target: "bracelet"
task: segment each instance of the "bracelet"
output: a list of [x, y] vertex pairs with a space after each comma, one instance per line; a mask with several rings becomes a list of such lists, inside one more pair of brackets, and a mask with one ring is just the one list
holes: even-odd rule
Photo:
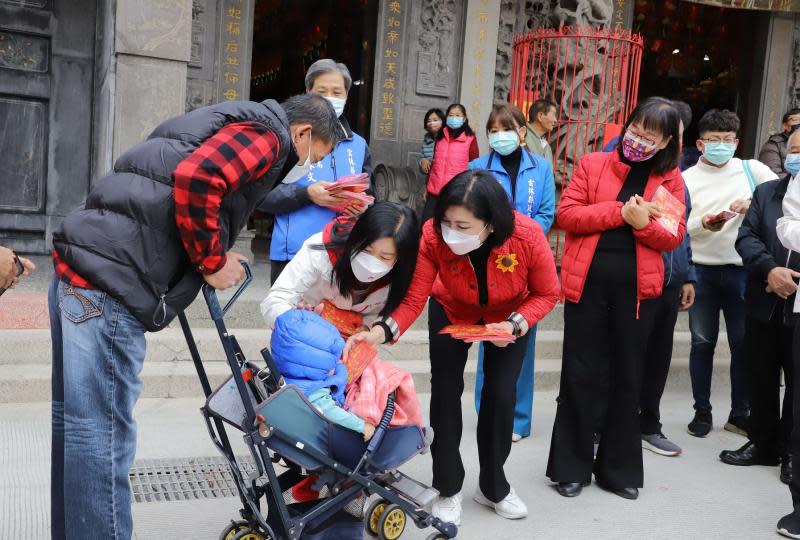
[[506, 321], [511, 323], [513, 327], [512, 334], [517, 337], [521, 336], [522, 331], [521, 326], [515, 321], [511, 319], [506, 319], [508, 320]]

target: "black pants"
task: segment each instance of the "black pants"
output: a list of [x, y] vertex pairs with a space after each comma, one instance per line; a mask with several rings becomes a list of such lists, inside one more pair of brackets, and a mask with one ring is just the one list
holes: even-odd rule
[[288, 265], [289, 261], [282, 261], [270, 260], [270, 280], [271, 284], [274, 284], [284, 269]]
[[[430, 421], [435, 434], [431, 450], [433, 461], [433, 486], [445, 497], [452, 496], [462, 490], [465, 473], [459, 449], [462, 432], [462, 418], [461, 399], [464, 388], [464, 372], [470, 344], [438, 333], [442, 328], [451, 324], [440, 304], [431, 298], [429, 305], [429, 332], [431, 371]], [[481, 395], [481, 408], [478, 416], [477, 437], [480, 468], [479, 484], [482, 492], [491, 501], [498, 502], [505, 498], [511, 489], [502, 469], [511, 450], [517, 378], [520, 372], [528, 339], [526, 335], [503, 349], [486, 342], [484, 349], [484, 384]]]
[[[791, 452], [793, 456], [800, 456], [800, 428], [797, 424], [800, 420], [800, 392], [793, 392], [792, 409]], [[793, 361], [792, 374], [793, 388], [800, 388], [800, 323], [795, 323], [793, 331], [792, 354]], [[789, 486], [793, 501], [793, 505], [797, 508], [796, 512], [800, 511], [800, 474], [794, 474]]]
[[659, 433], [662, 427], [660, 420], [660, 402], [664, 392], [672, 356], [674, 330], [677, 320], [681, 286], [672, 286], [664, 289], [662, 296], [651, 301], [653, 305], [653, 322], [642, 372], [642, 379], [640, 399], [640, 425], [641, 433], [648, 435]]
[[[783, 304], [775, 308], [772, 319], [768, 322], [747, 318], [745, 328], [745, 348], [747, 372], [751, 389], [751, 415], [748, 433], [750, 439], [764, 455], [781, 456], [789, 450], [793, 419], [792, 408], [793, 387], [794, 389], [792, 358], [792, 328], [783, 324]], [[781, 416], [780, 385], [780, 372], [782, 368], [785, 375], [786, 387]]]
[[426, 200], [423, 209], [420, 225], [424, 225], [427, 220], [433, 217], [435, 212], [435, 208], [438, 198], [439, 197], [428, 192], [426, 196]]
[[[594, 278], [591, 269], [580, 303], [567, 302], [564, 309], [564, 343], [559, 397], [546, 475], [554, 482], [590, 482], [592, 472], [611, 488], [642, 487], [643, 471], [639, 411], [641, 371], [651, 328], [655, 303], [651, 300], [641, 301], [637, 311], [635, 267], [633, 279], [618, 279], [611, 275]], [[598, 429], [598, 410], [606, 412], [599, 431], [602, 435], [597, 457], [593, 462], [593, 435]]]

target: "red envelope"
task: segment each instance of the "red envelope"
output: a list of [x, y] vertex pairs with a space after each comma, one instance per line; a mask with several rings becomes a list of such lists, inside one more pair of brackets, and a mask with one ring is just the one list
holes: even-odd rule
[[344, 362], [348, 373], [348, 386], [354, 381], [358, 379], [369, 364], [377, 355], [377, 350], [367, 342], [363, 341], [358, 341], [353, 347], [350, 352], [346, 361]]
[[363, 318], [361, 314], [352, 311], [339, 309], [327, 300], [323, 302], [323, 308], [320, 314], [321, 317], [335, 326], [345, 340], [360, 330], [363, 324]]
[[438, 333], [451, 335], [454, 339], [458, 339], [468, 343], [487, 341], [514, 342], [517, 338], [510, 334], [505, 334], [487, 331], [486, 325], [448, 325]]
[[661, 212], [662, 216], [656, 220], [661, 225], [674, 236], [677, 236], [679, 225], [685, 215], [686, 209], [685, 204], [674, 197], [664, 186], [660, 186], [656, 191], [651, 202], [657, 206]]

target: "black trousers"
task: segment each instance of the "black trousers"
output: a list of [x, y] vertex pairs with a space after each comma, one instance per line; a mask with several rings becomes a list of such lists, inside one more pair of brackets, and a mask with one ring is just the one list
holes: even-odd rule
[[660, 402], [664, 392], [672, 357], [674, 331], [678, 315], [681, 286], [671, 286], [664, 289], [662, 296], [651, 301], [653, 305], [653, 317], [652, 330], [647, 347], [647, 351], [642, 371], [642, 380], [640, 398], [640, 425], [641, 433], [648, 435], [659, 433], [662, 427], [660, 420]]
[[[775, 308], [772, 319], [768, 322], [747, 318], [745, 326], [745, 347], [747, 372], [751, 389], [751, 416], [748, 432], [750, 439], [764, 455], [781, 456], [789, 451], [793, 420], [792, 405], [794, 383], [793, 379], [792, 344], [792, 328], [783, 324], [783, 304]], [[780, 388], [780, 370], [784, 370], [786, 386], [781, 413]]]
[[270, 280], [271, 284], [275, 283], [279, 276], [288, 264], [291, 261], [282, 261], [270, 260]]
[[[430, 421], [434, 432], [434, 440], [431, 449], [433, 464], [433, 486], [445, 497], [452, 496], [462, 490], [465, 472], [459, 449], [462, 433], [462, 416], [461, 399], [464, 388], [464, 372], [470, 344], [438, 333], [441, 329], [451, 323], [439, 303], [432, 298], [429, 303], [429, 332], [431, 371]], [[493, 502], [499, 502], [507, 496], [510, 490], [503, 468], [511, 449], [517, 380], [520, 372], [528, 339], [527, 335], [502, 349], [485, 342], [483, 368], [484, 380], [477, 429], [477, 437], [480, 468], [479, 483], [482, 493]]]
[[[800, 421], [800, 392], [793, 392], [792, 409], [791, 452], [793, 456], [800, 456], [800, 426], [796, 424]], [[800, 388], [800, 323], [795, 323], [793, 331], [792, 354], [793, 361], [792, 372], [793, 388]], [[800, 474], [794, 474], [789, 486], [795, 508], [800, 507]]]
[[[546, 475], [554, 482], [590, 482], [592, 473], [608, 486], [614, 488], [642, 487], [643, 471], [639, 409], [642, 367], [652, 325], [655, 303], [651, 300], [641, 301], [637, 311], [636, 281], [617, 279], [610, 275], [595, 279], [591, 270], [580, 303], [567, 302], [564, 311], [564, 342], [560, 388]], [[597, 457], [593, 461], [593, 435], [598, 429], [598, 411], [606, 410], [599, 429], [602, 435]]]

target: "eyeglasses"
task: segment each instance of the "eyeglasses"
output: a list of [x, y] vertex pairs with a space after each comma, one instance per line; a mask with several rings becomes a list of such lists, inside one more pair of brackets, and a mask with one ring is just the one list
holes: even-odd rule
[[722, 143], [727, 144], [736, 144], [738, 140], [734, 137], [731, 137], [723, 139], [712, 137], [713, 138], [701, 139], [704, 143], [717, 144]]

